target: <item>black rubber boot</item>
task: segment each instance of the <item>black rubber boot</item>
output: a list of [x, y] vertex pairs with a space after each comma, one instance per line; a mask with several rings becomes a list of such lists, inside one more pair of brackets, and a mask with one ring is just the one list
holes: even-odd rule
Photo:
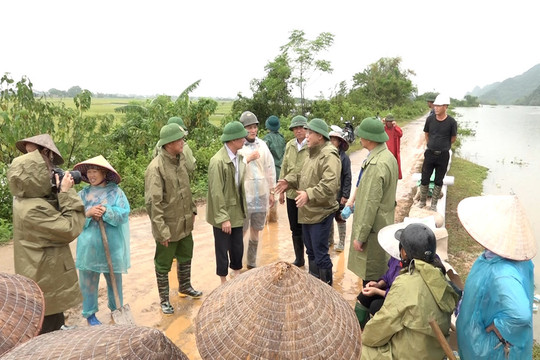
[[295, 260], [292, 264], [301, 267], [305, 265], [304, 254], [304, 245], [303, 241], [302, 236], [294, 236], [292, 237], [295, 256]]
[[168, 273], [158, 273], [156, 270], [156, 276], [161, 308], [163, 313], [168, 315], [174, 313], [174, 309], [169, 301], [169, 284]]
[[333, 277], [332, 268], [328, 269], [321, 269], [319, 268], [320, 279], [324, 282], [331, 286], [333, 285]]
[[184, 297], [189, 296], [193, 298], [200, 298], [204, 294], [200, 291], [196, 291], [192, 286], [190, 281], [191, 279], [191, 261], [181, 264], [177, 262], [177, 273], [179, 285], [179, 289], [178, 292], [180, 297]]
[[315, 277], [319, 279], [320, 277], [320, 273], [319, 269], [314, 260], [309, 260], [309, 273]]

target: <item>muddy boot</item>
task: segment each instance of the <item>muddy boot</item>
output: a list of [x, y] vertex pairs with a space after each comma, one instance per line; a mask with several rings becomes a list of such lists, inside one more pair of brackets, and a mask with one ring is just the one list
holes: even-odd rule
[[420, 208], [424, 208], [426, 206], [426, 202], [429, 186], [430, 185], [420, 185], [419, 190], [420, 188], [420, 200], [418, 204], [419, 209]]
[[370, 317], [369, 310], [358, 301], [357, 300], [354, 310], [360, 325], [361, 329], [363, 330], [366, 324]]
[[256, 240], [252, 240], [250, 239], [248, 244], [247, 257], [247, 267], [248, 269], [252, 269], [256, 267], [256, 259], [257, 255], [258, 241]]
[[437, 211], [437, 205], [441, 192], [442, 188], [443, 187], [435, 185], [437, 186], [434, 186], [432, 193], [431, 201], [430, 210], [435, 211]]
[[318, 278], [320, 278], [320, 273], [319, 269], [314, 260], [309, 260], [309, 273], [315, 277]]
[[319, 269], [320, 280], [326, 283], [331, 286], [332, 286], [333, 282], [333, 277], [332, 268], [328, 269]]
[[335, 251], [340, 252], [341, 252], [344, 250], [344, 246], [346, 235], [346, 223], [338, 223], [337, 225], [338, 227], [339, 239], [339, 243], [336, 247], [335, 245]]
[[268, 216], [268, 223], [275, 223], [278, 221], [277, 206], [275, 203], [274, 206], [269, 209]]
[[189, 296], [193, 298], [200, 298], [203, 292], [194, 290], [190, 282], [191, 276], [191, 260], [186, 263], [181, 264], [177, 263], [177, 273], [179, 285], [179, 289], [178, 292], [180, 297], [184, 297]]
[[174, 309], [169, 301], [169, 284], [168, 273], [158, 273], [156, 270], [157, 285], [160, 299], [160, 303], [163, 314], [174, 314]]
[[305, 265], [304, 254], [304, 245], [303, 241], [302, 236], [294, 236], [292, 237], [295, 256], [295, 261], [291, 264], [301, 267]]
[[333, 245], [334, 243], [334, 229], [333, 222], [330, 228], [330, 232], [329, 234], [328, 243], [329, 247]]

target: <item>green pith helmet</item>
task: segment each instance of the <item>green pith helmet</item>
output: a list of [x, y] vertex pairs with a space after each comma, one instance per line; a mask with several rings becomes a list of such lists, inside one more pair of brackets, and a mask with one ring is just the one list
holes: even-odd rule
[[173, 124], [168, 124], [162, 127], [160, 131], [160, 139], [158, 142], [157, 146], [160, 147], [177, 140], [184, 138], [185, 134], [181, 126], [175, 123], [171, 123]]
[[316, 132], [321, 135], [328, 140], [330, 140], [328, 129], [328, 126], [324, 120], [317, 118], [310, 120], [310, 122], [304, 127], [312, 131]]
[[385, 126], [381, 121], [374, 117], [369, 117], [362, 120], [361, 124], [356, 128], [355, 133], [358, 137], [375, 142], [380, 143], [386, 142], [389, 138], [384, 128]]
[[233, 121], [225, 125], [221, 138], [220, 138], [223, 143], [241, 138], [245, 138], [247, 136], [247, 132], [241, 122], [237, 121]]
[[168, 120], [167, 124], [175, 123], [181, 126], [183, 128], [181, 129], [186, 129], [185, 123], [181, 117], [172, 117]]
[[271, 131], [278, 131], [280, 127], [280, 122], [278, 117], [274, 115], [270, 115], [272, 116], [269, 116], [265, 123], [266, 128]]
[[307, 118], [301, 115], [297, 115], [292, 118], [289, 128], [291, 130], [296, 127], [305, 127], [307, 124]]
[[259, 122], [257, 118], [253, 113], [249, 111], [246, 111], [242, 113], [239, 120], [241, 124], [245, 127], [246, 127], [253, 124], [259, 124]]
[[385, 121], [389, 121], [390, 122], [395, 120], [394, 116], [392, 114], [388, 114], [385, 118]]

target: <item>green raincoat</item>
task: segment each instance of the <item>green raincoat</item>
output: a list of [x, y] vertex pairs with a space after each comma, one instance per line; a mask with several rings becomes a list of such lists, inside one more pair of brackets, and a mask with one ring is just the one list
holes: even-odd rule
[[208, 187], [207, 210], [206, 218], [207, 222], [213, 226], [221, 229], [222, 223], [228, 220], [231, 222], [231, 227], [242, 227], [247, 211], [244, 186], [244, 181], [245, 165], [241, 155], [237, 153], [239, 170], [239, 182], [237, 186], [235, 183], [235, 167], [228, 154], [225, 145], [211, 158], [208, 168]]
[[[286, 144], [284, 156], [279, 177], [279, 179], [284, 179], [289, 182], [294, 179], [295, 181], [297, 176], [302, 170], [303, 165], [305, 160], [308, 156], [308, 148], [306, 142], [298, 151], [297, 144], [297, 139], [293, 138]], [[292, 189], [288, 189], [286, 192], [286, 197], [290, 199], [295, 199], [297, 195], [296, 190]]]
[[392, 285], [382, 307], [367, 324], [362, 335], [362, 360], [382, 359], [415, 360], [440, 360], [444, 358], [445, 354], [428, 322], [435, 319], [444, 335], [448, 336], [449, 332], [451, 315], [458, 301], [458, 296], [448, 283], [440, 270], [432, 265], [419, 260], [414, 260], [414, 270], [403, 269]]
[[292, 188], [306, 191], [309, 199], [307, 203], [298, 209], [298, 223], [303, 224], [316, 224], [321, 222], [331, 214], [337, 211], [339, 207], [336, 196], [340, 188], [341, 164], [339, 153], [336, 147], [332, 145], [330, 141], [326, 141], [322, 144], [308, 149], [309, 155], [301, 168], [301, 172], [294, 176], [290, 176], [289, 186]]
[[57, 197], [52, 193], [50, 177], [48, 167], [40, 154], [37, 150], [15, 158], [7, 173], [10, 190], [13, 196], [13, 232], [15, 273], [25, 276], [37, 282], [44, 295], [45, 301], [45, 316], [60, 313], [74, 306], [79, 305], [82, 301], [75, 265], [69, 244], [80, 234], [85, 223], [84, 205], [77, 193], [73, 188], [66, 192], [60, 192]]
[[[362, 177], [356, 192], [355, 205], [348, 261], [348, 269], [364, 280], [377, 280], [386, 272], [388, 259], [386, 253], [380, 246], [377, 240], [377, 235], [380, 229], [394, 223], [394, 214], [396, 202], [396, 192], [398, 177], [398, 167], [395, 157], [387, 148], [384, 142], [373, 148], [362, 166], [363, 170]], [[360, 252], [355, 250], [352, 243], [355, 239], [364, 244], [364, 250]]]
[[173, 242], [178, 241], [190, 235], [193, 229], [193, 221], [197, 211], [195, 203], [193, 202], [188, 173], [184, 163], [185, 159], [183, 156], [172, 156], [167, 151], [162, 148], [158, 156], [153, 159], [148, 166], [145, 173], [145, 201], [147, 212], [150, 218], [152, 226], [152, 233], [156, 242], [159, 243], [169, 239]]
[[[184, 141], [184, 144], [182, 153], [185, 158], [185, 162], [184, 163], [186, 167], [189, 174], [192, 175], [196, 167], [196, 160], [193, 154], [193, 152], [190, 148], [187, 142], [188, 141]], [[161, 148], [156, 145], [155, 150], [154, 148], [153, 156], [154, 158], [158, 156], [160, 152]]]
[[263, 139], [266, 143], [273, 157], [274, 161], [275, 170], [276, 178], [279, 177], [283, 160], [286, 145], [286, 141], [282, 134], [278, 132], [274, 131], [270, 131], [267, 135], [265, 135]]

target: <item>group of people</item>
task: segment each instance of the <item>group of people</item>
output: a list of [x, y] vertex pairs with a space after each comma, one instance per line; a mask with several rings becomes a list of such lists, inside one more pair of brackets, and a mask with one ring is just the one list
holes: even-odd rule
[[[332, 287], [333, 275], [329, 247], [333, 242], [334, 219], [338, 225], [339, 241], [334, 250], [343, 252], [346, 238], [345, 220], [353, 213], [347, 268], [364, 281], [354, 310], [364, 331], [362, 359], [442, 359], [444, 353], [428, 323], [434, 319], [445, 335], [449, 333], [451, 313], [456, 310], [460, 291], [445, 278], [445, 269], [436, 253], [436, 235], [426, 223], [394, 224], [397, 182], [402, 176], [400, 164], [400, 140], [403, 133], [390, 113], [382, 121], [376, 117], [365, 118], [354, 132], [368, 153], [353, 187], [350, 162], [346, 152], [349, 146], [341, 130], [318, 118], [309, 121], [302, 115], [293, 116], [289, 128], [295, 136], [286, 143], [280, 131], [280, 119], [273, 115], [266, 120], [267, 134], [263, 140], [258, 137], [259, 121], [254, 113], [247, 111], [225, 126], [220, 139], [224, 146], [209, 161], [206, 221], [213, 227], [217, 276], [225, 283], [230, 269], [232, 278], [243, 268], [244, 238], [248, 233], [247, 268], [255, 268], [261, 231], [278, 202], [286, 205], [295, 256], [293, 264], [302, 268], [307, 252], [309, 273]], [[15, 158], [8, 171], [8, 182], [14, 198], [14, 247], [16, 272], [34, 279], [43, 291], [46, 303], [42, 333], [59, 329], [64, 325], [64, 311], [82, 301], [83, 315], [90, 325], [97, 325], [99, 275], [104, 273], [108, 288], [108, 306], [112, 311], [122, 306], [122, 275], [130, 268], [128, 216], [130, 209], [126, 196], [118, 186], [122, 178], [102, 155], [74, 165], [88, 185], [77, 194], [73, 189], [75, 173], [53, 171], [64, 161], [50, 136], [45, 134], [19, 141], [16, 146], [25, 154]], [[458, 212], [465, 227], [475, 239], [487, 248], [474, 265], [465, 287], [458, 319], [458, 340], [463, 358], [497, 358], [501, 353], [521, 356], [531, 350], [532, 257], [536, 253], [532, 236], [514, 240], [512, 222], [522, 220], [516, 198], [498, 206], [459, 206]], [[173, 116], [161, 130], [153, 158], [145, 171], [145, 202], [156, 244], [154, 264], [161, 309], [164, 314], [175, 313], [169, 298], [169, 273], [176, 258], [179, 296], [197, 298], [203, 295], [191, 285], [191, 266], [194, 244], [192, 232], [197, 211], [190, 188], [190, 175], [197, 164], [186, 142], [187, 129], [181, 118]], [[424, 129], [427, 144], [420, 188], [420, 206], [426, 206], [427, 188], [434, 169], [435, 177], [430, 209], [435, 210], [449, 158], [449, 150], [457, 135], [457, 123], [447, 113], [449, 98], [439, 95], [434, 102], [434, 113], [427, 117]], [[472, 208], [478, 213], [497, 212], [499, 226], [505, 225], [508, 231], [490, 232], [472, 219]], [[78, 237], [76, 263], [71, 254], [68, 244]], [[110, 239], [110, 258], [104, 253], [103, 236]], [[114, 285], [120, 290], [120, 304], [116, 303], [112, 292]], [[507, 296], [503, 292], [509, 285], [513, 289]], [[109, 262], [116, 275], [111, 278]], [[495, 285], [488, 291], [485, 282]]]

